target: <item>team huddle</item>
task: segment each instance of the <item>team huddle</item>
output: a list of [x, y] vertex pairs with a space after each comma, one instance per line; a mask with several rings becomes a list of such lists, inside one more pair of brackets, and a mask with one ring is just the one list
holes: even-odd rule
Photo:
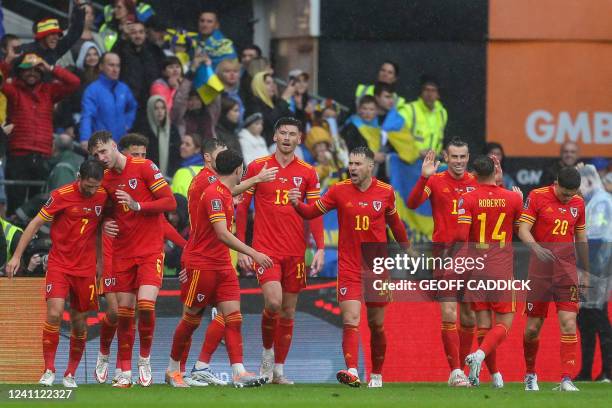
[[[292, 118], [281, 118], [275, 125], [276, 152], [251, 162], [244, 172], [242, 156], [215, 139], [207, 140], [202, 149], [205, 166], [192, 180], [188, 193], [190, 232], [186, 243], [175, 237], [183, 249], [180, 277], [183, 314], [175, 330], [165, 380], [172, 387], [229, 385], [210, 369], [211, 358], [224, 339], [236, 388], [270, 384], [293, 385], [283, 368], [292, 342], [298, 293], [306, 287], [307, 268], [304, 255], [311, 233], [317, 248], [310, 268], [319, 271], [324, 265], [324, 238], [322, 216], [336, 208], [339, 226], [337, 295], [343, 323], [342, 346], [346, 367], [336, 373], [339, 382], [356, 388], [361, 385], [358, 369], [361, 307], [365, 303], [371, 338], [371, 372], [367, 387], [381, 387], [387, 340], [384, 327], [385, 308], [391, 300], [388, 292], [366, 297], [363, 283], [362, 248], [363, 243], [387, 243], [391, 237], [407, 250], [409, 238], [395, 207], [395, 193], [391, 186], [373, 177], [374, 153], [365, 147], [356, 147], [349, 156], [349, 178], [330, 187], [322, 197], [315, 169], [294, 155], [302, 136], [302, 122]], [[71, 324], [69, 363], [62, 380], [65, 387], [76, 387], [75, 374], [87, 341], [86, 316], [90, 310], [98, 310], [98, 293], [106, 297], [107, 309], [101, 322], [100, 345], [95, 371], [96, 381], [104, 384], [109, 378], [110, 346], [116, 333], [118, 344], [113, 387], [132, 387], [132, 357], [137, 325], [139, 338], [138, 383], [145, 388], [153, 383], [150, 356], [155, 327], [155, 304], [163, 279], [164, 241], [175, 235], [163, 214], [177, 207], [171, 190], [156, 164], [125, 149], [120, 152], [108, 131], [93, 133], [87, 148], [93, 158], [82, 163], [77, 181], [53, 191], [44, 207], [28, 225], [6, 270], [10, 276], [18, 269], [22, 253], [43, 223], [50, 222], [52, 243], [46, 278], [47, 317], [42, 335], [45, 370], [39, 382], [50, 387], [55, 381], [55, 358], [65, 300], [70, 294]], [[448, 250], [458, 242], [485, 244], [499, 248], [511, 243], [514, 231], [532, 250], [529, 277], [541, 287], [549, 288], [559, 272], [565, 277], [552, 294], [558, 312], [561, 332], [561, 391], [578, 391], [569, 378], [577, 355], [576, 320], [580, 284], [574, 251], [558, 251], [552, 243], [575, 244], [583, 268], [588, 271], [584, 203], [577, 193], [581, 179], [575, 168], [562, 169], [554, 185], [532, 191], [523, 205], [522, 193], [500, 188], [501, 168], [495, 160], [482, 155], [473, 161], [474, 175], [466, 171], [469, 155], [467, 143], [453, 139], [443, 152], [448, 169], [440, 173], [432, 150], [423, 158], [422, 175], [407, 201], [413, 209], [430, 199], [434, 221], [433, 241]], [[494, 387], [503, 388], [503, 379], [496, 365], [496, 348], [508, 336], [516, 309], [515, 301], [504, 299], [472, 299], [458, 302], [457, 293], [439, 291], [436, 296], [441, 308], [441, 337], [450, 371], [449, 387], [477, 386], [482, 365], [487, 364]], [[265, 302], [261, 320], [262, 356], [258, 374], [247, 370], [243, 363], [239, 282], [229, 251], [237, 251], [239, 267], [255, 271]], [[538, 390], [535, 366], [540, 330], [550, 304], [544, 299], [527, 299], [527, 323], [524, 336], [525, 390]], [[207, 307], [215, 307], [218, 312], [207, 328], [199, 356], [189, 374], [185, 366], [193, 336]], [[497, 261], [506, 267], [493, 268], [501, 279], [513, 279], [513, 269], [508, 267], [508, 251], [502, 251]], [[252, 246], [245, 244], [248, 211], [253, 199], [255, 211]], [[453, 270], [434, 270], [435, 279], [455, 279]], [[471, 348], [475, 334], [479, 345], [476, 351]]]

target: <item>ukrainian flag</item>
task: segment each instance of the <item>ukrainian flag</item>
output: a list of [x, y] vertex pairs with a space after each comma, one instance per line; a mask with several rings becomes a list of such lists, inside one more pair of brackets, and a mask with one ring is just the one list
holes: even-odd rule
[[214, 72], [211, 66], [202, 65], [197, 69], [194, 81], [194, 87], [200, 96], [205, 105], [209, 104], [224, 90], [224, 86], [218, 77]]

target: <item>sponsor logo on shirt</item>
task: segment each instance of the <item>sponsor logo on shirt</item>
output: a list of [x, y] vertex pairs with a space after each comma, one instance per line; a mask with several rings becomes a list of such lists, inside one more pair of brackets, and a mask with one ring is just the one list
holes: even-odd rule
[[530, 205], [530, 198], [527, 198], [523, 206], [523, 209], [528, 209]]
[[159, 171], [159, 168], [155, 165], [157, 164], [151, 163], [151, 168], [155, 171]]
[[163, 175], [160, 173], [158, 173], [154, 175], [154, 179], [158, 180], [159, 179], [163, 178]]
[[50, 207], [53, 202], [53, 198], [51, 195], [45, 204], [45, 207]]
[[210, 184], [211, 182], [211, 184], [215, 182], [217, 180], [216, 176], [208, 176], [208, 180]]

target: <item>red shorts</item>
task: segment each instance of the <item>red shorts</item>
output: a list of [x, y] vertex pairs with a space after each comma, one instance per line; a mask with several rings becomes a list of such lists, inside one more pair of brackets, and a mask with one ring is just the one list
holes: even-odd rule
[[140, 256], [128, 258], [113, 258], [113, 265], [112, 269], [116, 277], [114, 292], [136, 292], [140, 286], [147, 285], [155, 286], [159, 288], [162, 286], [164, 261], [164, 253], [157, 253], [144, 256]]
[[579, 308], [579, 294], [577, 273], [575, 268], [568, 268], [567, 273], [556, 275], [550, 275], [546, 277], [529, 275], [530, 285], [531, 290], [527, 295], [527, 299], [525, 313], [527, 316], [544, 318], [548, 316], [549, 303], [554, 302], [558, 311], [578, 312]]
[[188, 281], [181, 283], [181, 300], [187, 307], [197, 307], [204, 308], [210, 304], [215, 304], [228, 301], [240, 301], [240, 288], [236, 270], [232, 267], [219, 270], [204, 270], [187, 268]]
[[85, 312], [93, 310], [98, 311], [98, 303], [96, 287], [96, 280], [95, 276], [88, 276], [84, 277], [69, 275], [59, 270], [49, 269], [46, 275], [46, 299], [55, 298], [66, 299], [70, 294], [70, 304], [71, 308], [80, 312]]
[[485, 311], [489, 310], [499, 314], [512, 313], [516, 313], [516, 302], [474, 302], [470, 304], [471, 308], [474, 312], [481, 311]]
[[[360, 274], [353, 272], [338, 272], [337, 287], [337, 300], [339, 303], [344, 301], [353, 300], [363, 302], [365, 301], [366, 306], [375, 307], [383, 307], [391, 302], [391, 292], [387, 290], [376, 291], [369, 283], [365, 289]], [[381, 276], [381, 279], [385, 280], [385, 276]]]
[[266, 269], [253, 262], [253, 269], [256, 273], [257, 278], [260, 285], [273, 281], [280, 282], [284, 292], [293, 293], [298, 293], [306, 287], [306, 280], [305, 261], [303, 256], [289, 256], [277, 257], [271, 256], [273, 263], [272, 268]]

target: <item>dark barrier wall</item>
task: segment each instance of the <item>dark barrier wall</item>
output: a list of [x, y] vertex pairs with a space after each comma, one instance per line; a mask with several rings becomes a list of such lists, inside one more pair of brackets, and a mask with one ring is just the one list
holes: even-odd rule
[[487, 1], [481, 0], [467, 2], [444, 0], [433, 2], [422, 0], [391, 0], [383, 2], [357, 2], [345, 0], [321, 1], [321, 37], [319, 43], [319, 94], [332, 96], [345, 104], [353, 106], [355, 88], [358, 83], [371, 83], [375, 80], [378, 67], [383, 60], [388, 59], [395, 61], [400, 65], [400, 78], [397, 92], [409, 101], [415, 99], [419, 92], [419, 78], [425, 73], [433, 75], [440, 81], [442, 101], [449, 112], [447, 136], [458, 136], [467, 140], [472, 146], [472, 151], [480, 151], [484, 143], [485, 117]]

